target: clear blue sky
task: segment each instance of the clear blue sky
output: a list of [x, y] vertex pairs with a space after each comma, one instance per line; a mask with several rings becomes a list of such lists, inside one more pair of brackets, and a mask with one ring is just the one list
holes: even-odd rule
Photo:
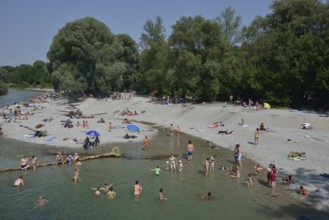
[[52, 0], [1, 0], [0, 5], [0, 66], [17, 66], [21, 64], [33, 64], [34, 61], [39, 60], [47, 61], [46, 55], [52, 42], [53, 38], [65, 24], [87, 16], [93, 17], [107, 25], [115, 35], [124, 33], [130, 35], [138, 44], [145, 22], [149, 19], [153, 20], [158, 15], [162, 17], [166, 31], [166, 35], [169, 36], [171, 32], [171, 27], [177, 20], [183, 16], [193, 16], [200, 15], [207, 19], [212, 19], [220, 15], [223, 10], [230, 6], [236, 11], [236, 14], [241, 16], [243, 25], [249, 25], [256, 16], [264, 16], [270, 12], [270, 6], [273, 0]]

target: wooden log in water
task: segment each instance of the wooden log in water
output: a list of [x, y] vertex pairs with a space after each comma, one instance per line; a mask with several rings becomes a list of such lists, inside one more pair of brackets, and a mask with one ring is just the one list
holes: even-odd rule
[[[116, 158], [121, 157], [121, 154], [118, 148], [117, 147], [113, 147], [115, 148], [112, 148], [111, 152], [102, 154], [88, 156], [80, 158], [79, 160], [82, 161], [97, 159], [103, 158], [114, 157]], [[0, 169], [0, 172], [20, 171], [22, 171], [22, 168], [18, 167], [14, 168], [12, 168]], [[56, 165], [62, 165], [55, 162], [49, 162], [51, 163], [38, 164], [37, 167], [38, 168], [51, 166]], [[30, 166], [26, 169], [32, 169], [32, 166]], [[67, 163], [63, 162], [63, 165]]]

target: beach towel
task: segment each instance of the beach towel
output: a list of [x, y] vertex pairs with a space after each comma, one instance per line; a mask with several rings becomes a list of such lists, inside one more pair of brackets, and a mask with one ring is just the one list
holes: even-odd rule
[[23, 136], [26, 138], [35, 138], [36, 137], [35, 134], [27, 134]]
[[305, 160], [306, 158], [306, 156], [294, 156], [288, 155], [288, 159], [295, 161]]
[[55, 138], [56, 137], [49, 137], [49, 139], [48, 137], [46, 141], [49, 142], [53, 141]]

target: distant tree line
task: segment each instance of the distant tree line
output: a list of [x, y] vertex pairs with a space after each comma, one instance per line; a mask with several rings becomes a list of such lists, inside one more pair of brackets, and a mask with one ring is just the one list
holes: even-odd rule
[[49, 63], [37, 61], [32, 65], [22, 65], [18, 67], [0, 67], [0, 81], [7, 83], [34, 86], [46, 86], [51, 84], [56, 90], [74, 94], [82, 94], [98, 96], [107, 96], [116, 91], [134, 90], [142, 94], [183, 98], [195, 96], [200, 101], [228, 100], [229, 95], [238, 96], [246, 100], [251, 99], [270, 103], [277, 106], [329, 108], [329, 46], [329, 4], [318, 0], [274, 0], [271, 6], [271, 12], [264, 17], [256, 17], [249, 26], [241, 27], [241, 19], [231, 7], [226, 9], [215, 19], [206, 19], [201, 16], [189, 17], [182, 17], [172, 25], [172, 34], [166, 38], [162, 18], [158, 16], [153, 20], [146, 20], [139, 45], [127, 34], [114, 35], [106, 25], [93, 18], [89, 17], [67, 23], [54, 38], [47, 55]]
[[32, 87], [37, 88], [52, 87], [50, 79], [50, 74], [48, 71], [47, 65], [44, 61], [38, 60], [33, 63], [33, 65], [23, 64], [17, 67], [5, 66], [0, 67], [0, 95], [6, 94], [8, 90], [8, 86], [13, 87], [22, 87], [20, 88]]

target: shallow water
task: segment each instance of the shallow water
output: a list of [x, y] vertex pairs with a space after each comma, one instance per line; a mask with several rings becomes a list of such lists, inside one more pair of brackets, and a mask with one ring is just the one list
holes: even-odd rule
[[[233, 157], [232, 152], [226, 149], [209, 149], [204, 145], [206, 141], [183, 134], [180, 138], [167, 136], [165, 131], [160, 131], [158, 135], [150, 140], [150, 149], [146, 152], [142, 150], [142, 143], [135, 143], [117, 144], [125, 158], [110, 158], [88, 161], [84, 161], [80, 170], [81, 181], [77, 183], [71, 182], [75, 166], [55, 166], [39, 168], [35, 171], [20, 172], [22, 171], [0, 173], [0, 219], [216, 219], [220, 216], [220, 219], [294, 219], [301, 215], [314, 219], [328, 219], [329, 215], [309, 208], [302, 201], [292, 198], [279, 183], [277, 189], [278, 197], [274, 198], [270, 196], [271, 190], [266, 184], [265, 174], [258, 176], [253, 176], [254, 186], [249, 190], [245, 183], [248, 172], [252, 172], [253, 161], [243, 158], [243, 169], [239, 180], [229, 178], [227, 171], [221, 171], [220, 166], [231, 166]], [[1, 167], [17, 167], [21, 156], [33, 154], [37, 156], [40, 163], [54, 161], [54, 151], [58, 149], [71, 153], [71, 149], [60, 148], [56, 149], [48, 146], [27, 144], [7, 139], [0, 139], [1, 153], [0, 159]], [[95, 197], [91, 187], [97, 187], [109, 182], [113, 183], [118, 198], [108, 200], [104, 194], [100, 197]], [[183, 172], [166, 171], [163, 166], [169, 153], [177, 154], [184, 164]], [[203, 174], [202, 161], [213, 154], [217, 154], [215, 172], [210, 173], [206, 178]], [[188, 139], [192, 141], [196, 148], [192, 161], [187, 161], [183, 156]], [[143, 193], [139, 199], [132, 196], [132, 191], [135, 180], [139, 180], [143, 186]], [[42, 193], [49, 201], [43, 208], [33, 209], [34, 203]], [[24, 177], [25, 186], [20, 188], [12, 186], [13, 181], [22, 173]], [[160, 204], [156, 200], [159, 188], [164, 188], [164, 193], [168, 200]], [[209, 201], [201, 201], [199, 196], [205, 194], [210, 190], [216, 199]], [[89, 154], [105, 152], [116, 144], [111, 144], [110, 146], [86, 152]], [[150, 169], [158, 165], [162, 170], [161, 175], [156, 177]]]

